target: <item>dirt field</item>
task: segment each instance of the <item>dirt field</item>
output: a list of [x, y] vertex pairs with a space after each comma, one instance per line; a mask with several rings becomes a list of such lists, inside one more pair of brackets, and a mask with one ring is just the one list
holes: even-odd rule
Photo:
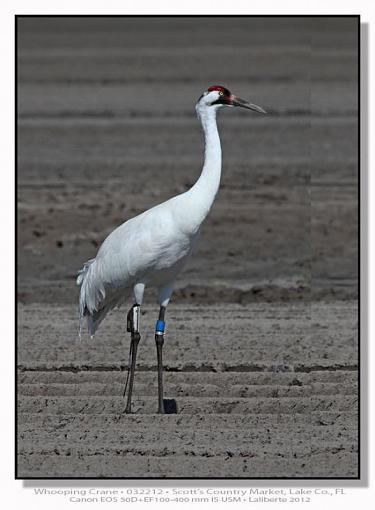
[[[357, 443], [357, 247], [357, 24], [351, 19], [108, 19], [24, 19], [19, 20], [18, 228], [19, 326], [19, 472], [20, 477], [293, 477], [356, 477], [358, 472]], [[199, 175], [204, 144], [193, 106], [200, 94], [212, 83], [221, 84], [270, 111], [266, 117], [235, 110], [221, 112], [219, 121], [223, 150], [222, 188], [204, 227], [197, 251], [179, 280], [167, 317], [168, 335], [165, 342], [166, 396], [177, 400], [178, 415], [157, 416], [156, 358], [153, 331], [157, 311], [152, 288], [146, 297], [136, 378], [134, 416], [125, 415], [122, 394], [130, 339], [125, 333], [125, 308], [108, 316], [94, 340], [77, 341], [77, 289], [74, 276], [84, 261], [95, 256], [98, 247], [111, 230], [126, 219], [190, 187]]]

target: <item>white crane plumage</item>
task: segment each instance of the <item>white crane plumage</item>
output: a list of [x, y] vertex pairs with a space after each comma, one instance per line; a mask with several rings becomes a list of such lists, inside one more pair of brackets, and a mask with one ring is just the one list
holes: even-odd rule
[[158, 364], [159, 413], [165, 412], [162, 382], [162, 349], [165, 325], [164, 321], [165, 311], [170, 299], [175, 281], [197, 242], [201, 225], [210, 210], [220, 185], [221, 167], [221, 146], [216, 120], [217, 109], [224, 106], [240, 106], [262, 113], [266, 113], [262, 108], [235, 97], [229, 90], [221, 86], [211, 86], [199, 99], [196, 105], [196, 110], [204, 131], [205, 143], [205, 152], [203, 169], [198, 180], [189, 190], [162, 203], [125, 222], [109, 234], [99, 249], [96, 257], [85, 263], [77, 278], [77, 284], [81, 286], [79, 304], [80, 330], [83, 318], [87, 317], [88, 331], [92, 337], [99, 325], [111, 309], [120, 305], [133, 294], [133, 305], [128, 314], [128, 330], [131, 334], [130, 355], [131, 361], [129, 387], [126, 412], [131, 412], [131, 397], [136, 359], [137, 346], [140, 339], [139, 328], [140, 307], [142, 303], [145, 286], [157, 287], [157, 299], [160, 309], [155, 334]]

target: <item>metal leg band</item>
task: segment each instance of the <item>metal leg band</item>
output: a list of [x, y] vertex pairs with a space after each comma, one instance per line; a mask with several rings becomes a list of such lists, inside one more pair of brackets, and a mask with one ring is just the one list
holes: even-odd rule
[[127, 318], [127, 331], [131, 333], [137, 333], [139, 332], [140, 320], [140, 305], [136, 304], [129, 310], [129, 312]]

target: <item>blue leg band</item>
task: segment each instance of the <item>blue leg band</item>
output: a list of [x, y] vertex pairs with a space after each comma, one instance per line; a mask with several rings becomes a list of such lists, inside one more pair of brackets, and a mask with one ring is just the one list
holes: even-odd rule
[[165, 330], [165, 321], [161, 320], [157, 320], [155, 330], [155, 332], [160, 334], [164, 334]]

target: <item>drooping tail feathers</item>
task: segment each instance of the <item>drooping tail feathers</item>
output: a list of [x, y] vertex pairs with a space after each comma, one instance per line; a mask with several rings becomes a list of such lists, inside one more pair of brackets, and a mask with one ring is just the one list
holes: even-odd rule
[[111, 288], [106, 288], [101, 277], [101, 270], [100, 265], [96, 259], [90, 259], [84, 265], [82, 269], [78, 272], [77, 285], [81, 285], [79, 304], [79, 335], [81, 338], [82, 324], [86, 316], [89, 335], [93, 337], [99, 326], [110, 310], [122, 304], [129, 295], [128, 289], [123, 287]]
[[[88, 331], [91, 337], [93, 337], [98, 328], [100, 324], [106, 316], [111, 309], [114, 308], [115, 304], [109, 303], [102, 307], [98, 310], [91, 313], [87, 311], [83, 314], [87, 317], [87, 323]], [[83, 316], [80, 316], [80, 331], [82, 324]]]
[[81, 286], [79, 302], [79, 336], [81, 337], [83, 319], [87, 316], [87, 325], [90, 336], [93, 336], [99, 325], [111, 308], [109, 303], [105, 303], [105, 291], [104, 286], [100, 280], [96, 266], [96, 259], [89, 259], [84, 265], [82, 269], [78, 272], [77, 285]]

